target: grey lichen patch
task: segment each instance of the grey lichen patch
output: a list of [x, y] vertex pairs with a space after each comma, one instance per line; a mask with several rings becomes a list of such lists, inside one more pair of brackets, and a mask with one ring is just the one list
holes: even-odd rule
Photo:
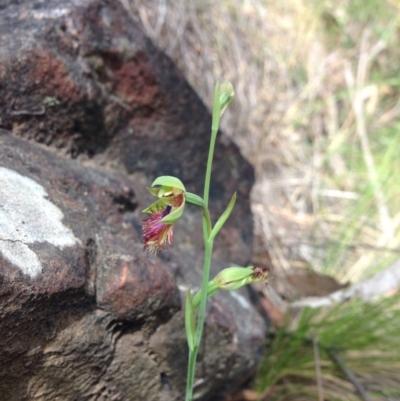
[[43, 187], [28, 177], [23, 176], [12, 170], [0, 166], [0, 251], [3, 257], [19, 268], [25, 274], [33, 278], [42, 272], [42, 265], [37, 255], [29, 248], [28, 244], [47, 242], [61, 249], [80, 243], [71, 230], [62, 224], [63, 214], [59, 208], [45, 198], [48, 194]]

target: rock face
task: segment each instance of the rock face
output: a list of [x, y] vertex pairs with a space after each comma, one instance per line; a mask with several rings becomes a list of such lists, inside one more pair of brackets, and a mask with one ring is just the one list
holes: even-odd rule
[[[141, 210], [153, 200], [145, 189], [157, 175], [178, 175], [189, 191], [201, 194], [209, 141], [210, 115], [169, 59], [146, 38], [119, 2], [95, 0], [9, 0], [0, 4], [0, 358], [0, 400], [121, 400], [172, 401], [183, 399], [187, 359], [187, 347], [184, 334], [182, 300], [189, 285], [194, 288], [201, 283], [202, 249], [201, 215], [190, 205], [176, 228], [174, 247], [156, 259], [143, 254], [141, 240]], [[209, 302], [204, 349], [199, 359], [196, 397], [200, 400], [220, 400], [253, 371], [266, 328], [243, 292], [218, 294]], [[239, 201], [229, 221], [216, 242], [214, 273], [233, 262], [245, 265], [251, 256], [252, 224], [248, 196], [253, 180], [252, 170], [232, 144], [218, 140], [210, 201], [215, 218], [223, 211], [234, 191], [238, 192]]]

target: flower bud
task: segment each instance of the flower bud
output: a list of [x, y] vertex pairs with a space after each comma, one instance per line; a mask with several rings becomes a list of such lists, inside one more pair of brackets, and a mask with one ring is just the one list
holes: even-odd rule
[[217, 284], [219, 289], [228, 290], [234, 290], [239, 288], [251, 282], [251, 278], [254, 270], [250, 267], [245, 268], [239, 267], [230, 267], [221, 271], [214, 279]]
[[[208, 283], [207, 292], [207, 297], [211, 296], [219, 290], [235, 290], [249, 284], [267, 280], [269, 276], [269, 268], [253, 267], [251, 266], [246, 268], [240, 267], [231, 267], [224, 269], [212, 280]], [[199, 306], [201, 297], [201, 291], [198, 291], [193, 298], [193, 308], [195, 309]]]
[[219, 93], [220, 113], [221, 116], [225, 110], [228, 106], [233, 100], [234, 96], [234, 92], [233, 85], [229, 82], [225, 82], [220, 85], [218, 93]]

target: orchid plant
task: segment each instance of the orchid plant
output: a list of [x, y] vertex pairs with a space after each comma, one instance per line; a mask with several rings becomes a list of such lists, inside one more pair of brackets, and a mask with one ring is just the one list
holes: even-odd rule
[[216, 139], [221, 116], [233, 99], [234, 93], [232, 84], [228, 82], [215, 86], [212, 118], [212, 130], [206, 172], [203, 198], [195, 194], [187, 192], [183, 183], [178, 178], [170, 176], [162, 176], [157, 178], [147, 190], [159, 199], [142, 212], [150, 214], [150, 218], [143, 222], [143, 237], [144, 249], [150, 254], [156, 255], [173, 242], [173, 226], [183, 214], [186, 201], [202, 208], [203, 216], [204, 259], [202, 286], [199, 291], [192, 296], [191, 289], [187, 292], [185, 307], [185, 326], [189, 352], [186, 393], [185, 401], [192, 401], [196, 361], [202, 337], [206, 311], [206, 299], [220, 290], [235, 290], [245, 285], [259, 281], [267, 281], [269, 271], [256, 267], [230, 267], [221, 271], [213, 280], [209, 280], [211, 262], [214, 239], [229, 217], [236, 201], [236, 193], [234, 193], [226, 209], [214, 225], [212, 224], [208, 207], [212, 164]]

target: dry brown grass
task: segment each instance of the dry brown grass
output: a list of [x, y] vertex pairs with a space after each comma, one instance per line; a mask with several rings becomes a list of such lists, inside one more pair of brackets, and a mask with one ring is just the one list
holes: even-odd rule
[[208, 107], [210, 107], [215, 80], [230, 80], [235, 86], [236, 100], [222, 121], [225, 133], [237, 143], [245, 157], [254, 165], [257, 181], [251, 196], [255, 222], [255, 260], [259, 263], [272, 263], [277, 273], [296, 267], [308, 267], [334, 274], [341, 280], [355, 280], [374, 271], [398, 255], [400, 242], [400, 209], [396, 200], [396, 191], [400, 191], [400, 185], [391, 169], [400, 169], [400, 163], [396, 164], [394, 153], [400, 154], [400, 137], [391, 132], [386, 145], [379, 142], [379, 130], [400, 128], [400, 102], [398, 98], [398, 81], [390, 80], [395, 74], [399, 58], [399, 3], [394, 0], [373, 0], [362, 3], [358, 0], [287, 0], [283, 2], [268, 0], [120, 0], [129, 11], [143, 26], [147, 33], [176, 63]]

